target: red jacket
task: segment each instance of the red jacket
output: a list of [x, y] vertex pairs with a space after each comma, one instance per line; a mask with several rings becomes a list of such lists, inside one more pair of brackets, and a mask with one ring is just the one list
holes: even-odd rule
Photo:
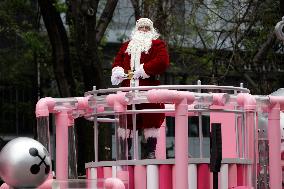
[[[149, 86], [158, 85], [161, 83], [157, 80], [153, 80], [154, 76], [156, 76], [165, 72], [169, 65], [169, 57], [165, 43], [161, 40], [157, 39], [152, 41], [152, 46], [149, 50], [147, 54], [143, 52], [141, 55], [140, 64], [144, 64], [143, 68], [145, 69], [146, 74], [151, 76], [153, 76], [148, 79], [140, 79], [139, 81], [139, 85], [142, 86]], [[129, 54], [125, 52], [127, 48], [129, 41], [124, 43], [123, 43], [116, 57], [112, 66], [113, 67], [119, 66], [123, 68], [126, 74], [129, 69], [130, 71], [130, 56]], [[130, 80], [124, 80], [121, 85], [121, 86], [125, 87], [130, 86]]]
[[[144, 64], [143, 68], [144, 68], [146, 74], [150, 76], [150, 78], [144, 79], [139, 79], [139, 86], [155, 86], [160, 84], [160, 82], [156, 76], [165, 72], [169, 65], [169, 56], [167, 51], [166, 44], [161, 40], [157, 39], [152, 41], [152, 45], [147, 54], [143, 52], [141, 55], [140, 64]], [[152, 127], [158, 128], [160, 127], [166, 115], [159, 113], [155, 113], [151, 114], [147, 113], [137, 114], [137, 128], [154, 128]], [[123, 68], [126, 74], [130, 68], [130, 61], [131, 57], [126, 51], [129, 41], [124, 43], [123, 43], [116, 57], [112, 66], [113, 68], [118, 66]], [[159, 109], [164, 108], [164, 104], [159, 104], [161, 103], [156, 104], [150, 103], [152, 104], [142, 104], [136, 105], [136, 109]], [[122, 87], [130, 87], [130, 80], [126, 78], [121, 84]], [[128, 128], [132, 129], [132, 124], [131, 115], [128, 116], [127, 124]]]

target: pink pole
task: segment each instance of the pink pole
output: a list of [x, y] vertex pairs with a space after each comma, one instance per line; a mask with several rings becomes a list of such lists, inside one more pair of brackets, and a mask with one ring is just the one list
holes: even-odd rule
[[249, 158], [253, 163], [253, 165], [249, 166], [248, 166], [244, 169], [246, 177], [247, 186], [252, 186], [256, 187], [256, 181], [257, 177], [256, 172], [256, 156], [257, 150], [255, 142], [256, 142], [256, 136], [254, 132], [256, 132], [255, 118], [256, 101], [254, 97], [252, 95], [245, 93], [239, 93], [237, 96], [237, 101], [239, 105], [244, 107], [246, 120], [245, 125], [246, 134], [245, 137], [246, 141], [245, 145], [247, 145], [247, 148], [245, 148], [245, 158]]
[[254, 125], [254, 112], [249, 112], [251, 111], [247, 112], [246, 113], [246, 125], [247, 137], [246, 135], [247, 148], [246, 153], [247, 151], [247, 155], [246, 157], [251, 160], [252, 160], [252, 165], [250, 165], [246, 166], [246, 176], [247, 186], [252, 187], [256, 187], [257, 174], [256, 173], [256, 153], [258, 153], [257, 148], [256, 150], [255, 139], [256, 141], [255, 135], [254, 137], [256, 131]]
[[269, 176], [270, 182], [270, 188], [277, 189], [281, 189], [282, 178], [280, 177], [282, 176], [281, 169], [281, 160], [280, 141], [281, 141], [280, 136], [280, 105], [276, 103], [273, 107], [272, 106], [268, 115], [268, 131], [269, 151], [269, 170], [270, 178]]
[[160, 133], [158, 139], [156, 149], [155, 155], [156, 153], [156, 159], [166, 159], [166, 124], [165, 122], [167, 121], [164, 121], [159, 130]]
[[164, 164], [166, 165], [161, 164], [159, 167], [159, 188], [162, 189], [172, 189], [172, 165], [170, 165]]
[[67, 180], [68, 178], [68, 121], [68, 112], [65, 110], [61, 110], [59, 113], [55, 114], [56, 134], [56, 179], [61, 180]]
[[[254, 151], [255, 153], [254, 143], [255, 145], [254, 130], [254, 112], [246, 112], [246, 123], [247, 137], [247, 141], [248, 143], [247, 148], [248, 146], [247, 152], [248, 158], [254, 161], [255, 154]], [[252, 162], [254, 163], [256, 162]]]
[[175, 155], [176, 175], [175, 173], [176, 179], [176, 188], [179, 189], [187, 189], [188, 187], [188, 134], [188, 113], [187, 115], [188, 106], [187, 101], [188, 100], [184, 99], [179, 102], [175, 104]]
[[138, 165], [134, 167], [134, 183], [135, 189], [147, 189], [147, 179], [146, 168], [147, 167]]
[[244, 156], [243, 141], [244, 143], [242, 136], [243, 132], [242, 134], [242, 116], [241, 115], [237, 115], [237, 125], [238, 133], [236, 133], [238, 138], [238, 150], [239, 148], [238, 152], [240, 152], [236, 155], [239, 155], [236, 157], [240, 158], [243, 158]]

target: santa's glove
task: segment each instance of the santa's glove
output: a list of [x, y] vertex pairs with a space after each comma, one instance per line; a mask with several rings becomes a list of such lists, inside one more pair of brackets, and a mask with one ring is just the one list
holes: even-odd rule
[[127, 74], [124, 73], [124, 69], [121, 67], [115, 67], [112, 69], [112, 73], [111, 80], [112, 85], [117, 85], [121, 83], [124, 79], [127, 79]]
[[141, 64], [138, 69], [133, 72], [133, 78], [136, 80], [140, 78], [145, 79], [150, 77], [151, 76], [147, 75], [143, 67], [144, 65], [145, 64]]

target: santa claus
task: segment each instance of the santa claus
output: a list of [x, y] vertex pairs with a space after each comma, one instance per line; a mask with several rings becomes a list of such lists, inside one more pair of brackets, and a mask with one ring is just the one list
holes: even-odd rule
[[[111, 81], [114, 86], [120, 84], [124, 87], [135, 86], [155, 86], [161, 84], [157, 77], [161, 74], [165, 72], [169, 65], [169, 57], [165, 42], [158, 39], [159, 35], [153, 26], [153, 22], [147, 18], [141, 18], [136, 21], [136, 25], [132, 32], [130, 41], [123, 43], [114, 61], [112, 71]], [[146, 141], [146, 159], [154, 159], [157, 140], [159, 133], [159, 129], [166, 116], [162, 113], [156, 113], [150, 114], [142, 113], [137, 115], [136, 120], [137, 126], [136, 124], [137, 129], [143, 129], [143, 133]], [[127, 126], [128, 130], [122, 129], [118, 129], [118, 135], [123, 139], [127, 138], [129, 148], [131, 148], [131, 140], [128, 139], [131, 137], [132, 122], [130, 114], [128, 117]], [[159, 109], [164, 108], [164, 104], [157, 104], [142, 104], [136, 105], [136, 109]], [[132, 78], [128, 77], [130, 72]]]

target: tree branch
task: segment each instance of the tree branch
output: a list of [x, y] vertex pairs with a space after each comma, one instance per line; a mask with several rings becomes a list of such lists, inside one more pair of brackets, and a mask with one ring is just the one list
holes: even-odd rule
[[139, 5], [139, 0], [131, 0], [132, 5], [134, 10], [135, 20], [137, 20], [141, 17], [141, 13]]
[[274, 32], [274, 30], [272, 30], [269, 34], [266, 41], [263, 43], [256, 54], [253, 59], [253, 63], [260, 63], [264, 60], [272, 46], [275, 42], [276, 40], [276, 36]]
[[63, 97], [73, 96], [76, 95], [75, 88], [75, 84], [70, 63], [70, 57], [69, 44], [67, 34], [60, 16], [53, 4], [53, 1], [45, 0], [40, 0], [38, 1], [40, 8], [41, 14], [47, 31], [52, 48], [52, 52], [53, 64], [55, 76], [60, 94]]
[[96, 28], [97, 29], [96, 34], [96, 39], [97, 43], [100, 43], [101, 40], [106, 30], [106, 29], [110, 22], [113, 16], [114, 11], [116, 7], [118, 0], [108, 0], [104, 9], [98, 22], [98, 24]]

